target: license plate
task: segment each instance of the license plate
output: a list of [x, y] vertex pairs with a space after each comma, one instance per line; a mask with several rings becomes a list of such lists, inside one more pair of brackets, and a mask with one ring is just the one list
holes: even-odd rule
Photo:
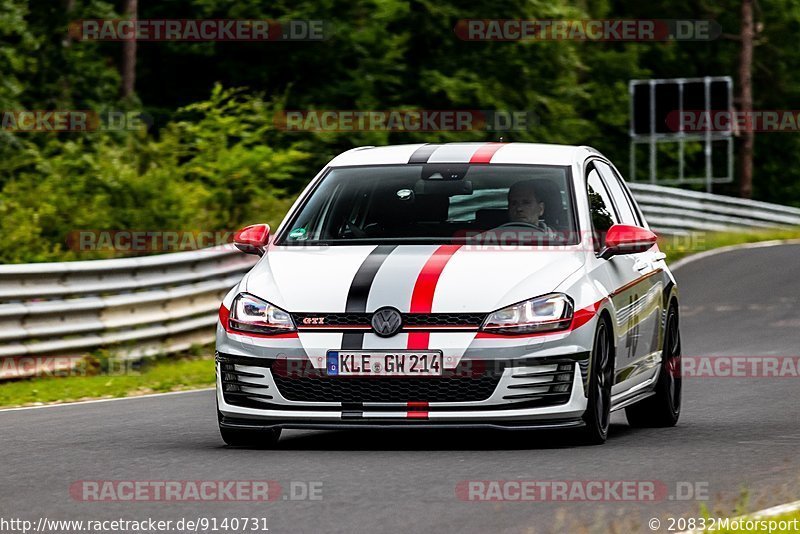
[[395, 353], [361, 351], [328, 351], [327, 356], [327, 376], [442, 376], [442, 352], [432, 351]]

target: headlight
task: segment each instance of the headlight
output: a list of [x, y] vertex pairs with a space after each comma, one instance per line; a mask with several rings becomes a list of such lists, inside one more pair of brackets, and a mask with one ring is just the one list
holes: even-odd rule
[[241, 293], [234, 299], [229, 320], [231, 329], [240, 331], [267, 334], [275, 334], [295, 331], [295, 325], [289, 313], [261, 299], [245, 293]]
[[573, 316], [573, 302], [566, 294], [550, 294], [525, 301], [491, 313], [484, 322], [481, 329], [488, 332], [502, 334], [522, 334], [561, 330], [569, 327]]

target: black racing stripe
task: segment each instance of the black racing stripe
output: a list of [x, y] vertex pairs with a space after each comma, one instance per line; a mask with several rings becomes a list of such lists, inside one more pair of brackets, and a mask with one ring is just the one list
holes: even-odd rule
[[343, 334], [342, 341], [342, 350], [358, 350], [362, 349], [363, 345], [363, 333], [356, 333], [348, 332]]
[[[388, 256], [394, 251], [397, 245], [378, 245], [365, 259], [354, 276], [346, 301], [346, 312], [366, 312], [367, 301], [372, 284], [379, 269]], [[343, 333], [342, 349], [351, 350], [360, 350], [363, 346], [364, 333]]]
[[408, 162], [409, 164], [413, 164], [426, 163], [432, 154], [442, 145], [440, 144], [425, 144], [416, 150], [411, 156]]
[[367, 256], [357, 271], [351, 284], [346, 303], [346, 312], [366, 312], [367, 301], [371, 287], [379, 269], [388, 256], [396, 249], [397, 245], [379, 245]]
[[341, 415], [342, 419], [363, 419], [364, 407], [362, 402], [342, 402], [341, 405], [342, 413]]

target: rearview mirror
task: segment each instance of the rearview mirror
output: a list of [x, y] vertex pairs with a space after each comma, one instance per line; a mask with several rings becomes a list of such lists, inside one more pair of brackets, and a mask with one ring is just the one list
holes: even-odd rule
[[600, 258], [608, 259], [616, 255], [627, 254], [634, 254], [644, 252], [653, 247], [657, 241], [657, 236], [649, 230], [637, 226], [629, 225], [615, 224], [608, 230], [605, 240], [605, 245], [600, 254]]
[[245, 253], [261, 256], [265, 253], [269, 238], [270, 227], [266, 224], [256, 224], [244, 228], [235, 233], [233, 241], [236, 248]]
[[473, 194], [473, 183], [468, 180], [457, 180], [429, 179], [427, 180], [419, 180], [415, 183], [414, 192], [421, 195], [445, 195], [449, 196], [462, 195], [469, 195]]

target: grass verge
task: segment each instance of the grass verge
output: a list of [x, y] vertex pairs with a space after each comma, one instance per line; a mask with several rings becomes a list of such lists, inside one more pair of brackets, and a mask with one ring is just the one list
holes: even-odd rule
[[694, 232], [684, 236], [665, 236], [659, 239], [659, 249], [666, 254], [668, 262], [673, 262], [689, 255], [709, 250], [733, 245], [766, 241], [800, 239], [800, 228], [795, 229], [775, 230], [752, 232], [721, 232], [717, 233], [705, 232]]
[[213, 386], [215, 381], [214, 356], [198, 357], [163, 358], [134, 364], [113, 365], [112, 370], [86, 376], [48, 376], [0, 383], [0, 406], [7, 407], [26, 406], [103, 398], [124, 397], [201, 388]]

